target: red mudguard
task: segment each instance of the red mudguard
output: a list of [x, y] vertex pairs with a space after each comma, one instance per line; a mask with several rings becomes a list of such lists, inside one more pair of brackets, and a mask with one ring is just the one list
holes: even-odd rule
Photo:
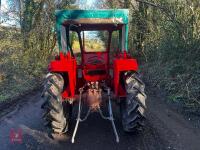
[[68, 78], [64, 80], [68, 81], [68, 83], [65, 88], [62, 94], [63, 99], [70, 98], [74, 98], [75, 96], [76, 79], [76, 74], [77, 66], [75, 58], [71, 57], [69, 52], [67, 55], [65, 55], [62, 53], [60, 53], [59, 58], [58, 60], [51, 61], [49, 65], [49, 71], [52, 72], [57, 72], [66, 73], [68, 77]]
[[125, 91], [122, 86], [122, 84], [120, 84], [120, 72], [131, 71], [137, 71], [138, 69], [138, 67], [137, 60], [132, 58], [125, 53], [127, 52], [124, 52], [114, 59], [113, 63], [113, 67], [114, 77], [113, 76], [114, 84], [114, 92], [116, 96], [124, 96], [126, 95]]

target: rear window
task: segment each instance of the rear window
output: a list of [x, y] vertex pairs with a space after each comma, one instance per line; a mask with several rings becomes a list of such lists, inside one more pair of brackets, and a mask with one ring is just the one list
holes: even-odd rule
[[84, 48], [86, 52], [105, 52], [107, 48], [108, 43], [108, 39], [109, 35], [108, 31], [84, 31], [84, 32], [83, 34], [82, 32], [82, 37], [84, 33], [84, 35], [85, 43], [84, 42], [85, 47], [86, 48]]

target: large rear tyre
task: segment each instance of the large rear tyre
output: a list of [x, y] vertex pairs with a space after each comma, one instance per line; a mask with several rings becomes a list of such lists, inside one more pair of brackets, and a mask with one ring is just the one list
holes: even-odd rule
[[126, 98], [122, 99], [121, 100], [120, 105], [121, 109], [122, 121], [123, 128], [125, 132], [132, 132], [136, 130], [137, 129], [141, 129], [142, 126], [144, 126], [145, 114], [144, 115], [146, 107], [145, 101], [147, 97], [144, 91], [145, 87], [145, 85], [139, 77], [140, 76], [136, 73], [132, 72], [126, 72], [124, 75], [125, 79], [125, 83], [126, 95], [127, 93]]
[[45, 126], [47, 126], [53, 133], [57, 133], [61, 134], [67, 132], [68, 130], [68, 114], [65, 113], [63, 108], [63, 104], [62, 100], [61, 93], [63, 89], [64, 83], [63, 77], [59, 74], [55, 73], [49, 73], [46, 77], [46, 79], [43, 92], [42, 95], [43, 100], [44, 98], [44, 102], [41, 107], [44, 111], [43, 118], [45, 122]]

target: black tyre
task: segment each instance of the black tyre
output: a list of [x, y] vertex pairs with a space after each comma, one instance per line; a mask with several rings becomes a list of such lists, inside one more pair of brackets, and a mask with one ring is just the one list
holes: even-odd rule
[[51, 130], [51, 132], [58, 133], [64, 133], [68, 131], [68, 118], [69, 118], [65, 112], [64, 111], [63, 104], [62, 100], [61, 93], [63, 89], [64, 83], [63, 77], [60, 74], [54, 73], [55, 74], [49, 73], [46, 78], [46, 79], [43, 92], [42, 95], [43, 100], [44, 98], [44, 102], [41, 107], [43, 109], [44, 109], [43, 119], [45, 120], [45, 126], [49, 127]]
[[130, 72], [126, 72], [124, 75], [125, 79], [125, 83], [126, 95], [127, 93], [126, 98], [122, 99], [121, 100], [120, 104], [121, 108], [122, 122], [123, 128], [125, 132], [131, 132], [136, 130], [134, 129], [142, 129], [140, 128], [144, 125], [145, 115], [144, 115], [146, 107], [145, 101], [147, 97], [144, 91], [145, 87], [145, 85], [139, 77], [140, 76], [136, 73]]

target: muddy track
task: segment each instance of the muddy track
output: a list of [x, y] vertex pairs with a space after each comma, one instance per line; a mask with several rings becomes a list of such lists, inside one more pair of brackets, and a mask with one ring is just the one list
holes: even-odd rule
[[[63, 143], [56, 142], [49, 138], [44, 127], [43, 126], [41, 116], [42, 112], [40, 108], [42, 101], [38, 91], [24, 97], [15, 105], [6, 109], [1, 109], [2, 114], [0, 120], [0, 150], [14, 149], [18, 150], [33, 149], [50, 149], [95, 150], [112, 150], [110, 149], [119, 150], [166, 150], [172, 149], [177, 150], [200, 150], [200, 133], [199, 129], [195, 128], [181, 115], [164, 103], [161, 95], [149, 92], [149, 97], [147, 103], [148, 110], [145, 130], [131, 134], [127, 134], [122, 131], [119, 114], [119, 110], [117, 106], [113, 104], [113, 109], [115, 109], [115, 120], [120, 139], [120, 143], [116, 143], [110, 122], [102, 120], [98, 114], [92, 114], [86, 122], [80, 124], [77, 135], [75, 144], [71, 144], [70, 140]], [[9, 134], [10, 134], [12, 128], [16, 131], [21, 128], [22, 132], [22, 143], [11, 143]], [[75, 121], [76, 108], [75, 107], [72, 125], [71, 134], [74, 127]]]

